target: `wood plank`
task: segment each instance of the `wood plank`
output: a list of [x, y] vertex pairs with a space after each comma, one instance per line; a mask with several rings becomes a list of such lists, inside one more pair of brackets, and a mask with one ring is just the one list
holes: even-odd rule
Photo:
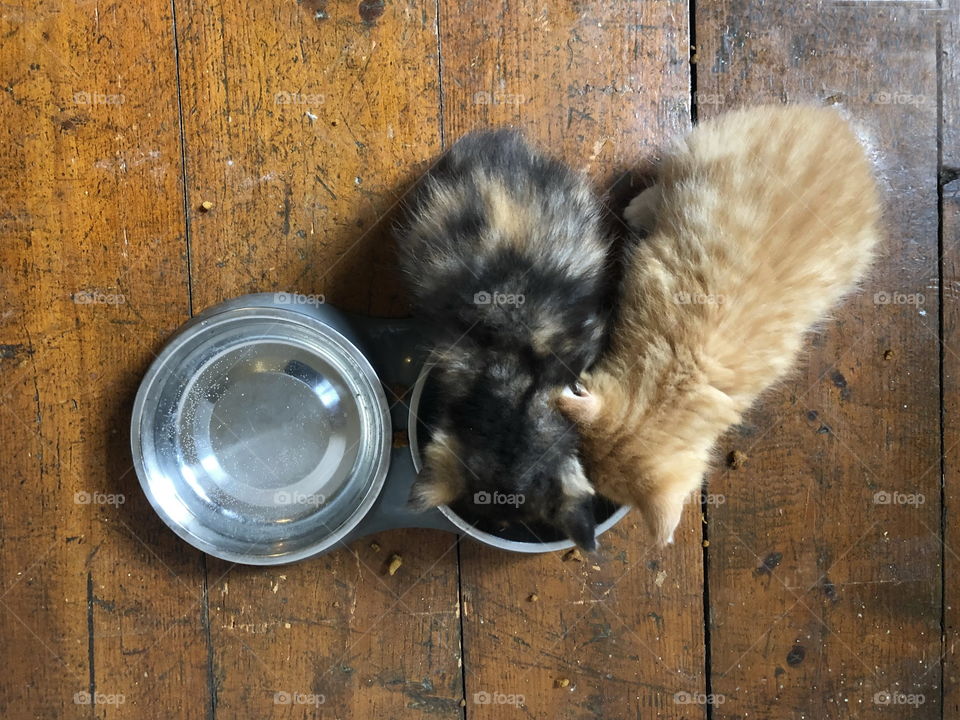
[[[388, 3], [267, 2], [255, 4], [230, 0], [221, 3], [177, 2], [192, 241], [192, 274], [195, 309], [244, 292], [280, 290], [322, 295], [337, 308], [380, 314], [405, 314], [408, 305], [400, 293], [389, 229], [402, 195], [439, 151], [440, 124], [435, 9], [411, 1]], [[210, 618], [218, 717], [279, 716], [420, 717], [426, 710], [439, 717], [459, 717], [462, 693], [457, 606], [457, 561], [454, 536], [411, 531], [383, 534], [376, 552], [367, 540], [312, 561], [275, 569], [245, 569], [210, 560]], [[401, 554], [404, 566], [393, 577], [386, 573], [389, 556]], [[209, 212], [198, 211], [204, 199], [215, 204]]]
[[[603, 552], [583, 563], [562, 561], [562, 554], [518, 558], [468, 542], [461, 545], [467, 714], [470, 718], [498, 718], [521, 711], [499, 704], [523, 697], [522, 713], [531, 718], [634, 717], [703, 717], [702, 704], [676, 702], [676, 693], [704, 693], [700, 508], [691, 505], [676, 546], [662, 553], [651, 548], [637, 519], [631, 516], [603, 539]], [[601, 189], [609, 188], [621, 173], [649, 161], [659, 143], [689, 127], [688, 11], [685, 3], [580, 2], [568, 4], [445, 2], [440, 7], [445, 140], [448, 144], [470, 129], [502, 124], [519, 125], [534, 140], [592, 174]]]
[[960, 523], [956, 510], [960, 501], [960, 423], [957, 418], [960, 411], [960, 249], [960, 21], [955, 3], [945, 3], [951, 10], [942, 15], [939, 37], [941, 57], [940, 97], [942, 104], [940, 127], [942, 152], [939, 172], [941, 204], [942, 279], [943, 329], [941, 360], [943, 364], [944, 529], [943, 533], [944, 623], [942, 682], [943, 703], [942, 718], [951, 718], [960, 715], [960, 607], [957, 601], [960, 585]]
[[[200, 555], [187, 549], [160, 523], [143, 497], [132, 470], [127, 430], [132, 399], [142, 373], [165, 337], [186, 317], [188, 304], [179, 134], [170, 6], [80, 3], [6, 3], [0, 11], [3, 135], [0, 145], [0, 279], [4, 303], [0, 321], [0, 446], [4, 451], [0, 503], [6, 510], [0, 522], [0, 649], [4, 670], [0, 683], [0, 715], [7, 718], [206, 716], [206, 647], [200, 600], [203, 579]], [[181, 696], [193, 699], [181, 708]]]
[[697, 85], [701, 118], [740, 104], [783, 100], [839, 103], [863, 125], [872, 141], [887, 205], [887, 251], [861, 292], [810, 340], [810, 353], [802, 369], [751, 413], [742, 428], [728, 437], [723, 450], [742, 449], [751, 458], [742, 470], [715, 473], [711, 487], [727, 501], [709, 510], [709, 566], [711, 689], [726, 700], [714, 708], [713, 718], [780, 717], [935, 717], [940, 713], [939, 668], [941, 622], [937, 258], [935, 17], [915, 4], [872, 3], [760, 4], [738, 1], [699, 3], [696, 11]]
[[960, 424], [957, 419], [960, 408], [960, 314], [957, 307], [958, 289], [960, 285], [960, 256], [957, 251], [960, 244], [960, 179], [954, 179], [943, 186], [943, 200], [942, 229], [945, 252], [943, 256], [944, 320], [943, 352], [944, 374], [944, 443], [945, 450], [944, 475], [945, 484], [944, 503], [945, 507], [944, 550], [943, 558], [945, 585], [943, 668], [943, 718], [956, 717], [960, 711], [960, 670], [958, 666], [960, 650], [960, 607], [957, 602], [960, 581], [956, 572], [960, 566], [960, 522], [952, 511], [960, 500], [958, 473], [960, 466]]
[[944, 0], [942, 12], [936, 12], [935, 16], [938, 22], [938, 39], [941, 62], [940, 95], [939, 99], [942, 104], [942, 115], [939, 128], [942, 136], [942, 166], [952, 178], [960, 167], [960, 8], [955, 0]]

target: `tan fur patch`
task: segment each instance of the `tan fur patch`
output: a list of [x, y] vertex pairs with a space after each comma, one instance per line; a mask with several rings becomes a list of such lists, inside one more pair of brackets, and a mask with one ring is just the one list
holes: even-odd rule
[[516, 198], [498, 181], [488, 180], [484, 185], [484, 202], [490, 214], [489, 222], [491, 226], [497, 229], [497, 239], [502, 244], [513, 245], [519, 247], [525, 247], [533, 230], [531, 223], [530, 209], [518, 202]]
[[411, 501], [414, 506], [420, 509], [426, 509], [452, 503], [463, 492], [464, 484], [462, 476], [463, 468], [458, 458], [454, 440], [444, 432], [438, 432], [425, 449], [424, 467], [412, 488]]

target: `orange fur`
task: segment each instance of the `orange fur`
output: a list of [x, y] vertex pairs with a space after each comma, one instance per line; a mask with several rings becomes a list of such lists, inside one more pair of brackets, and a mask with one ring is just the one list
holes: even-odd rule
[[[637, 505], [657, 542], [670, 542], [686, 498], [701, 485], [717, 438], [770, 386], [790, 370], [802, 345], [804, 333], [859, 281], [872, 259], [878, 239], [879, 204], [871, 170], [862, 147], [846, 122], [830, 109], [770, 106], [737, 111], [700, 125], [674, 149], [662, 167], [656, 191], [637, 198], [626, 217], [637, 226], [653, 225], [649, 239], [637, 242], [629, 255], [611, 349], [582, 380], [584, 395], [566, 394], [559, 401], [561, 410], [579, 424], [587, 473], [599, 491], [617, 502]], [[653, 197], [654, 220], [646, 216]]]

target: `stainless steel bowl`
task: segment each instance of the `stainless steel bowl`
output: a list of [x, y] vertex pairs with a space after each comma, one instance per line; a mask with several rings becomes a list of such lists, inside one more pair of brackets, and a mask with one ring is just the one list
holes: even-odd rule
[[343, 541], [362, 520], [381, 491], [388, 468], [391, 425], [386, 399], [375, 371], [357, 345], [349, 324], [334, 309], [284, 293], [247, 296], [213, 307], [184, 326], [153, 363], [141, 385], [134, 404], [131, 432], [134, 463], [144, 491], [157, 513], [183, 540], [212, 555], [244, 564], [269, 565], [294, 561], [323, 551]]

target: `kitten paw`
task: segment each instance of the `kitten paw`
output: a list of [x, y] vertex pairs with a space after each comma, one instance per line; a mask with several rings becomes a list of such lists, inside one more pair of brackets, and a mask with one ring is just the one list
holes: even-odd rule
[[656, 218], [662, 198], [662, 193], [659, 185], [653, 185], [643, 191], [633, 199], [624, 211], [624, 218], [629, 227], [636, 232], [643, 234], [648, 234], [655, 228]]

